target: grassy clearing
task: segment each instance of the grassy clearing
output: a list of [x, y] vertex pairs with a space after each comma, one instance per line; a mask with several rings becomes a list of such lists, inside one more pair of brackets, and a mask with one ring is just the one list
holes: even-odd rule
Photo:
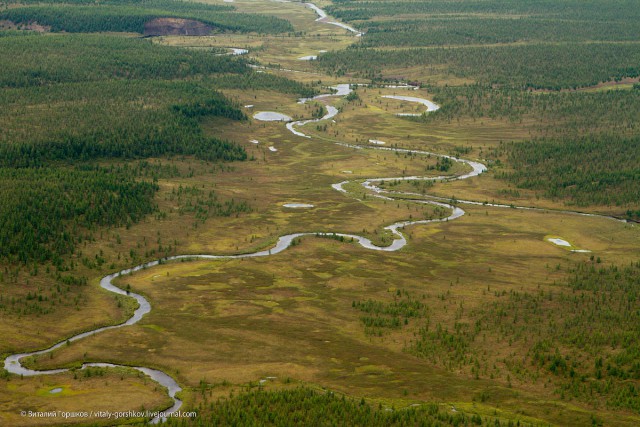
[[419, 113], [427, 108], [419, 104], [381, 98], [385, 95], [397, 95], [433, 99], [433, 94], [423, 90], [415, 91], [403, 89], [361, 88], [357, 90], [360, 100], [342, 104], [343, 108], [335, 123], [328, 124], [326, 133], [316, 133], [320, 136], [328, 136], [338, 140], [353, 143], [377, 139], [386, 141], [388, 146], [395, 144], [401, 147], [431, 151], [447, 154], [456, 154], [466, 158], [485, 157], [491, 148], [498, 147], [500, 140], [518, 140], [529, 136], [528, 121], [515, 125], [504, 120], [486, 118], [480, 119], [463, 118], [459, 121], [449, 122], [423, 123], [417, 119], [405, 117], [396, 117], [397, 113]]
[[245, 48], [249, 50], [248, 57], [256, 60], [264, 66], [275, 66], [287, 69], [293, 69], [297, 71], [305, 71], [315, 75], [315, 80], [325, 80], [329, 77], [316, 73], [313, 61], [307, 61], [299, 60], [300, 57], [311, 55], [320, 55], [322, 50], [344, 49], [353, 43], [353, 37], [347, 35], [323, 34], [316, 37], [305, 38], [290, 36], [261, 36], [238, 34], [223, 34], [222, 35], [195, 37], [173, 36], [158, 37], [154, 42], [165, 45], [199, 50], [214, 47], [230, 47]]
[[[157, 411], [167, 407], [172, 403], [163, 390], [145, 376], [129, 370], [104, 370], [93, 368], [91, 376], [87, 376], [87, 371], [83, 371], [26, 379], [13, 378], [0, 380], [0, 396], [4, 397], [0, 403], [0, 421], [3, 425], [12, 426], [58, 425], [63, 426], [91, 423], [95, 425], [113, 425], [115, 420], [95, 417], [85, 417], [63, 418], [62, 412], [107, 411]], [[28, 416], [29, 411], [36, 412], [60, 411], [55, 416], [43, 417]], [[63, 389], [58, 393], [51, 393], [50, 391], [59, 388]], [[21, 411], [27, 411], [27, 416], [21, 416]], [[110, 390], [108, 394], [104, 393], [106, 389]]]

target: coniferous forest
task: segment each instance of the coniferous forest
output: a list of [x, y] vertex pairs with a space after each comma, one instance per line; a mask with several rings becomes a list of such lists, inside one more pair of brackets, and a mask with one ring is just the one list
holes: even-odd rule
[[624, 426], [640, 426], [640, 8], [637, 0], [326, 0], [316, 4], [294, 0], [0, 0], [0, 357], [0, 426], [146, 425], [161, 411], [182, 406], [159, 423], [168, 426]]

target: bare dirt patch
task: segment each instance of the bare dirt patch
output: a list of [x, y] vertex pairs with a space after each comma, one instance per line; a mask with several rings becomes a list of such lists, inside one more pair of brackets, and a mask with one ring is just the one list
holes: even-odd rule
[[36, 22], [32, 22], [27, 24], [17, 24], [11, 21], [7, 20], [0, 20], [0, 29], [11, 29], [16, 30], [16, 29], [33, 31], [41, 33], [49, 32], [51, 27], [49, 26], [45, 26], [41, 25]]
[[144, 36], [151, 36], [178, 35], [195, 36], [202, 36], [210, 34], [213, 28], [199, 21], [179, 18], [157, 18], [146, 23], [144, 27]]

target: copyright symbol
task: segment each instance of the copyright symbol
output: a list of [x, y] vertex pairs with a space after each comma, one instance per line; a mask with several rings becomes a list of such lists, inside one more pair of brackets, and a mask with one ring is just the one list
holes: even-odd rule
[[27, 412], [25, 411], [21, 411], [20, 414], [21, 416], [25, 417], [27, 414]]

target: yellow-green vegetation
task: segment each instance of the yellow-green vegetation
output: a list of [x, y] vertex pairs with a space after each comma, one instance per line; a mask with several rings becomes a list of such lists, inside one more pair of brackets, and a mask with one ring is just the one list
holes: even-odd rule
[[[0, 33], [4, 70], [0, 72], [0, 189], [3, 194], [0, 275], [0, 356], [43, 349], [81, 332], [126, 321], [137, 307], [131, 298], [115, 295], [98, 287], [102, 276], [158, 258], [181, 254], [243, 255], [272, 247], [282, 234], [310, 232], [279, 254], [254, 258], [166, 262], [116, 279], [116, 286], [145, 296], [152, 310], [134, 325], [105, 331], [22, 361], [30, 369], [72, 368], [68, 373], [22, 378], [2, 370], [0, 381], [0, 425], [114, 424], [104, 419], [57, 420], [20, 416], [20, 411], [159, 410], [172, 405], [163, 388], [128, 368], [77, 370], [83, 363], [100, 362], [160, 369], [180, 383], [184, 411], [197, 411], [197, 416], [170, 419], [167, 425], [417, 425], [639, 425], [640, 419], [638, 260], [640, 233], [635, 223], [566, 212], [571, 209], [638, 220], [638, 72], [633, 34], [637, 33], [636, 9], [624, 0], [561, 3], [412, 1], [322, 2], [317, 4], [366, 33], [362, 38], [322, 21], [304, 4], [263, 0], [207, 1], [192, 4], [153, 0], [137, 8], [128, 0], [109, 0], [105, 4], [76, 0], [52, 8], [47, 2], [12, 2], [2, 13], [19, 23]], [[28, 29], [80, 31], [138, 31], [150, 16], [193, 18], [194, 11], [207, 12], [201, 19], [221, 25], [207, 36], [174, 35], [142, 40], [130, 34], [34, 34]], [[404, 227], [407, 245], [392, 253], [366, 249], [351, 239], [317, 232], [360, 235], [384, 247], [395, 238], [385, 227], [399, 221], [445, 218], [451, 209], [422, 203], [434, 195], [466, 211], [456, 220]], [[470, 166], [417, 150], [482, 162], [489, 171], [460, 181], [419, 179], [375, 182], [395, 198], [386, 200], [360, 185], [368, 178], [458, 176], [470, 172]], [[253, 120], [256, 111], [276, 111], [300, 120], [320, 117], [330, 105], [340, 109], [337, 117], [295, 128], [312, 138], [297, 137], [281, 123]], [[359, 84], [350, 95], [298, 103], [339, 83]], [[397, 116], [424, 112], [424, 104], [388, 99], [387, 94], [432, 99], [442, 108], [418, 117]], [[225, 55], [231, 47], [249, 49], [247, 55]], [[387, 85], [425, 82], [418, 90]], [[115, 25], [106, 18], [136, 12]], [[286, 203], [310, 204], [306, 209], [285, 208]], [[319, 54], [319, 61], [299, 61], [299, 57]], [[118, 422], [147, 423], [131, 417]], [[339, 192], [331, 186], [346, 181]]]
[[[196, 385], [199, 381], [245, 383], [269, 376], [291, 377], [370, 399], [402, 399], [406, 396], [415, 401], [435, 400], [453, 403], [476, 399], [479, 413], [490, 414], [493, 408], [501, 408], [517, 417], [517, 413], [562, 424], [582, 425], [589, 420], [591, 399], [580, 393], [563, 392], [564, 377], [558, 378], [536, 368], [514, 364], [519, 354], [526, 355], [536, 344], [526, 333], [515, 334], [497, 322], [504, 316], [518, 316], [518, 307], [507, 311], [500, 301], [515, 293], [540, 297], [551, 295], [554, 302], [573, 291], [561, 282], [574, 263], [589, 262], [589, 254], [571, 254], [561, 249], [551, 249], [538, 230], [560, 231], [572, 242], [623, 263], [632, 260], [638, 231], [608, 220], [574, 218], [568, 215], [479, 208], [470, 209], [466, 217], [446, 224], [409, 228], [410, 246], [401, 252], [384, 255], [349, 244], [308, 237], [287, 252], [264, 259], [169, 264], [119, 280], [121, 284], [143, 293], [154, 303], [154, 310], [137, 326], [106, 333], [55, 352], [52, 359], [40, 358], [37, 366], [63, 366], [83, 360], [104, 360], [170, 366], [182, 382]], [[398, 315], [401, 326], [368, 331], [358, 304], [370, 300], [387, 307], [413, 301], [419, 303], [416, 316]], [[601, 419], [635, 424], [637, 418], [617, 412], [608, 416], [605, 401], [611, 397], [603, 392], [598, 408]], [[541, 321], [549, 325], [562, 321], [562, 311], [550, 307]], [[539, 401], [547, 401], [550, 393], [555, 396], [550, 412], [538, 412]], [[127, 344], [118, 349], [110, 345], [116, 337]], [[484, 319], [477, 335], [471, 336], [478, 319]], [[422, 330], [437, 337], [423, 342]], [[559, 347], [561, 352], [569, 351], [569, 343]], [[519, 370], [525, 367], [533, 372], [527, 375]], [[437, 343], [427, 350], [425, 342]], [[496, 301], [496, 309], [485, 306]]]
[[[171, 402], [162, 388], [145, 376], [137, 372], [123, 369], [91, 368], [77, 372], [43, 376], [34, 378], [13, 378], [0, 380], [0, 388], [3, 398], [0, 404], [0, 421], [2, 425], [11, 426], [52, 425], [63, 426], [85, 424], [90, 421], [94, 425], [114, 425], [117, 419], [104, 416], [83, 417], [77, 414], [87, 411], [99, 412], [104, 411], [158, 411], [168, 406]], [[110, 393], [104, 393], [107, 388]]]

